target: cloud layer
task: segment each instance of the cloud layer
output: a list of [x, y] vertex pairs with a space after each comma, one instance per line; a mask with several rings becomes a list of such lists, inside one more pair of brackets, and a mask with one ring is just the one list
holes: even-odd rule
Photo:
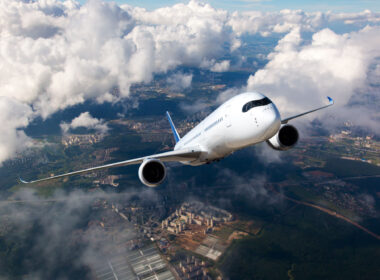
[[[118, 217], [117, 213], [111, 211], [111, 205], [117, 203], [123, 205], [130, 205], [131, 198], [141, 200], [143, 205], [154, 205], [158, 203], [160, 198], [153, 190], [145, 188], [120, 194], [105, 193], [100, 191], [86, 193], [76, 190], [69, 193], [58, 191], [47, 200], [42, 199], [30, 189], [19, 190], [14, 196], [15, 201], [9, 202], [0, 201], [0, 216], [2, 220], [1, 231], [1, 241], [5, 243], [8, 250], [1, 256], [0, 269], [0, 274], [6, 276], [10, 275], [24, 279], [71, 279], [80, 277], [86, 279], [93, 279], [93, 275], [88, 267], [97, 268], [106, 262], [108, 254], [120, 245], [100, 225], [101, 220], [108, 226], [112, 226], [116, 220], [123, 229], [123, 236], [126, 240], [133, 238], [137, 233], [132, 223], [127, 222]], [[108, 209], [103, 209], [104, 203], [108, 204]], [[14, 203], [20, 200], [24, 203]]]
[[[98, 102], [115, 102], [130, 95], [130, 85], [138, 83], [150, 83], [156, 73], [165, 73], [180, 66], [189, 66], [219, 72], [228, 71], [232, 66], [232, 59], [241, 60], [240, 47], [244, 45], [244, 35], [257, 33], [267, 37], [274, 33], [287, 34], [269, 57], [270, 61], [266, 67], [250, 78], [247, 88], [256, 88], [271, 93], [275, 90], [294, 91], [298, 68], [302, 74], [302, 83], [297, 87], [309, 86], [311, 102], [321, 101], [317, 93], [338, 88], [344, 102], [350, 99], [353, 91], [359, 88], [365, 89], [368, 75], [368, 67], [373, 66], [373, 60], [377, 55], [376, 43], [380, 14], [367, 11], [355, 14], [309, 13], [287, 10], [271, 13], [251, 11], [230, 13], [196, 1], [150, 11], [141, 8], [94, 0], [81, 5], [74, 1], [42, 0], [31, 1], [3, 0], [0, 4], [0, 67], [2, 74], [0, 78], [1, 106], [7, 109], [0, 112], [2, 123], [0, 145], [0, 163], [25, 148], [28, 138], [22, 130], [36, 117], [47, 118], [57, 111], [91, 100]], [[358, 31], [341, 35], [325, 28], [330, 25], [345, 26]], [[189, 87], [191, 76], [182, 75], [173, 86], [181, 88]], [[311, 43], [305, 42], [302, 38], [304, 32], [315, 33]], [[375, 81], [378, 76], [378, 66], [374, 65], [371, 75]], [[288, 69], [290, 78], [285, 79], [284, 74]], [[271, 88], [269, 82], [274, 84]]]
[[[372, 128], [375, 132], [378, 127], [376, 112], [371, 110], [366, 103], [353, 104], [352, 99], [365, 100], [364, 93], [371, 96], [377, 96], [380, 92], [378, 87], [371, 86], [370, 79], [375, 80], [379, 79], [377, 59], [380, 55], [380, 51], [378, 47], [380, 43], [380, 26], [372, 27], [368, 26], [358, 31], [340, 35], [327, 28], [314, 33], [311, 42], [305, 44], [298, 27], [294, 29], [281, 39], [273, 52], [268, 55], [269, 63], [250, 77], [247, 84], [248, 89], [261, 91], [271, 96], [284, 114], [293, 114], [323, 104], [326, 96], [332, 96], [336, 101], [336, 107], [334, 113], [337, 122], [341, 123], [344, 119], [352, 121], [354, 124]], [[327, 124], [338, 124], [329, 119], [322, 121]], [[360, 115], [351, 116], [356, 111], [361, 111]]]

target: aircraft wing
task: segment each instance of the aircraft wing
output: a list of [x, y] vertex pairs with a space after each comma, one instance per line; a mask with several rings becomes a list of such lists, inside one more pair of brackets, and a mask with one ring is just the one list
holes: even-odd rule
[[326, 108], [333, 105], [334, 103], [333, 99], [332, 98], [327, 96], [328, 100], [329, 100], [329, 104], [312, 110], [306, 112], [293, 116], [286, 118], [282, 120], [281, 121], [282, 124], [286, 124], [291, 120], [302, 116], [319, 110]]
[[197, 159], [202, 151], [198, 148], [185, 148], [187, 149], [175, 150], [171, 151], [138, 158], [117, 162], [85, 169], [80, 170], [58, 175], [53, 176], [41, 179], [30, 181], [25, 181], [20, 178], [20, 182], [25, 184], [45, 181], [75, 175], [97, 171], [114, 167], [118, 167], [130, 165], [140, 164], [146, 159], [158, 159], [164, 162], [183, 161], [188, 161]]

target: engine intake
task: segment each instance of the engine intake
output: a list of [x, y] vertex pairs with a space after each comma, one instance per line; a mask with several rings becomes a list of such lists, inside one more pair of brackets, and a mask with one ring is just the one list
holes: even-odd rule
[[294, 126], [286, 124], [288, 125], [283, 125], [279, 130], [273, 137], [266, 141], [270, 147], [271, 147], [276, 150], [280, 150], [282, 151], [287, 150], [291, 148], [296, 145], [297, 141], [298, 143], [299, 135], [297, 130]]
[[162, 183], [166, 176], [166, 169], [164, 165], [160, 160], [156, 159], [145, 159], [141, 165], [140, 165], [138, 173], [140, 181], [145, 185], [149, 187], [155, 187]]

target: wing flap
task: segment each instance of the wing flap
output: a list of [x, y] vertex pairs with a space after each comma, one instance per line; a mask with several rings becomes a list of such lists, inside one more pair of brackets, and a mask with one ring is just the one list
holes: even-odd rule
[[185, 161], [198, 158], [202, 151], [197, 148], [185, 148], [187, 149], [176, 150], [148, 156], [127, 160], [94, 167], [57, 175], [41, 179], [30, 181], [26, 181], [20, 178], [19, 179], [20, 183], [26, 184], [46, 181], [54, 179], [87, 173], [93, 172], [105, 169], [116, 167], [120, 167], [130, 165], [138, 164], [142, 163], [146, 159], [158, 159], [164, 162]]

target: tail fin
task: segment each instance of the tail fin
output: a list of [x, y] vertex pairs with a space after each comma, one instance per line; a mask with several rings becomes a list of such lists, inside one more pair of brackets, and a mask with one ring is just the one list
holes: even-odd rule
[[176, 143], [180, 140], [180, 137], [176, 129], [172, 120], [168, 111], [167, 110], [166, 114], [172, 130], [174, 138]]

